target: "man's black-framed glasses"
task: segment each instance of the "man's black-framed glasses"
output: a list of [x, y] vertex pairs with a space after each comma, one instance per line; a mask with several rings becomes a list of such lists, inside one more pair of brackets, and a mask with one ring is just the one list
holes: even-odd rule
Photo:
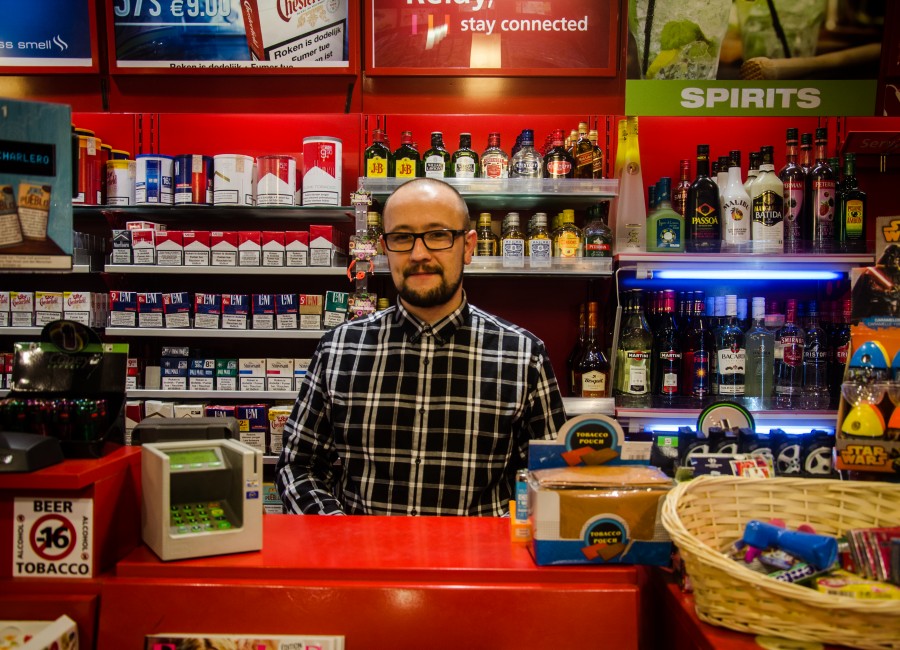
[[405, 232], [392, 232], [383, 234], [385, 247], [392, 252], [408, 252], [413, 250], [416, 240], [421, 239], [428, 250], [436, 251], [449, 249], [454, 245], [456, 237], [464, 235], [467, 230], [439, 229], [419, 233]]

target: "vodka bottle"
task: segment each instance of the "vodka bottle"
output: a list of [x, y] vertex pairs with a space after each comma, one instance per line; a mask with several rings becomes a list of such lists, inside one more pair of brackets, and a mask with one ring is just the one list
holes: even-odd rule
[[443, 179], [442, 178], [451, 176], [450, 158], [450, 154], [444, 146], [442, 132], [431, 132], [431, 147], [425, 153], [423, 157], [424, 171], [424, 177]]
[[509, 156], [501, 147], [501, 137], [499, 132], [491, 132], [488, 138], [488, 146], [481, 156], [481, 176], [484, 178], [491, 178], [495, 179], [506, 178], [509, 176]]
[[805, 333], [803, 356], [803, 381], [801, 407], [810, 410], [824, 410], [829, 407], [830, 397], [828, 371], [829, 341], [825, 331], [819, 326], [817, 305], [816, 301], [810, 301], [808, 307], [808, 327]]
[[773, 395], [774, 375], [774, 358], [775, 334], [765, 326], [765, 297], [753, 297], [752, 302], [752, 327], [745, 332], [746, 355], [745, 374], [745, 397], [769, 398]]
[[786, 300], [785, 323], [775, 334], [775, 400], [777, 408], [795, 408], [799, 407], [803, 384], [803, 366], [805, 334], [796, 322], [797, 312], [797, 300]]
[[619, 177], [619, 194], [616, 200], [615, 231], [615, 252], [644, 252], [646, 248], [646, 228], [647, 214], [644, 194], [638, 137], [638, 117], [628, 117], [625, 132], [625, 141], [619, 143], [619, 147], [625, 150], [624, 161]]
[[721, 196], [722, 200], [723, 239], [725, 244], [731, 246], [738, 246], [743, 245], [750, 241], [751, 208], [750, 199], [744, 187], [741, 176], [740, 151], [732, 151], [727, 176], [727, 182]]
[[642, 290], [634, 289], [629, 296], [627, 310], [620, 332], [620, 339], [617, 347], [616, 386], [618, 394], [639, 396], [650, 394], [651, 372], [652, 335], [649, 329], [642, 307]]
[[746, 357], [745, 336], [737, 324], [737, 295], [726, 295], [726, 323], [716, 332], [716, 349], [717, 363], [716, 382], [718, 386], [718, 394], [731, 397], [744, 395], [745, 389], [745, 371]]
[[534, 133], [532, 129], [523, 129], [521, 136], [521, 146], [511, 158], [510, 162], [509, 177], [531, 178], [536, 179], [542, 178], [543, 170], [543, 160], [541, 155], [534, 147]]
[[503, 260], [503, 267], [520, 268], [524, 268], [525, 246], [525, 236], [521, 229], [520, 222], [520, 215], [515, 212], [509, 212], [506, 219], [507, 228], [502, 237], [500, 243], [500, 249]]
[[802, 240], [805, 230], [803, 222], [804, 218], [803, 206], [806, 190], [806, 176], [797, 160], [797, 154], [798, 132], [796, 128], [788, 128], [786, 138], [786, 163], [779, 173], [779, 177], [783, 184], [783, 223], [784, 251], [789, 252], [803, 252]]
[[780, 253], [783, 249], [783, 183], [774, 172], [773, 157], [773, 147], [767, 146], [762, 149], [762, 158], [757, 179], [753, 182], [751, 199], [753, 220], [751, 237], [754, 243], [754, 250], [772, 253]]

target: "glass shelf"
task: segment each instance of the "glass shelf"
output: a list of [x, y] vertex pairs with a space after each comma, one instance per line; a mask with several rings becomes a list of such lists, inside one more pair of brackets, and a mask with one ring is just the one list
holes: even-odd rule
[[590, 415], [599, 414], [610, 416], [615, 416], [615, 402], [614, 398], [592, 398], [570, 397], [564, 397], [563, 400], [567, 417], [571, 418], [576, 416], [590, 414]]
[[[504, 266], [504, 258], [500, 256], [474, 256], [471, 263], [465, 267], [464, 274], [469, 275], [480, 275], [499, 276], [503, 275], [548, 276], [612, 276], [612, 258], [551, 258], [551, 267], [531, 267], [529, 257], [524, 257], [524, 267], [512, 267]], [[375, 273], [389, 273], [385, 255], [379, 255], [374, 258], [374, 267]]]
[[127, 396], [132, 399], [193, 399], [204, 400], [208, 399], [237, 400], [295, 400], [297, 396], [297, 391], [216, 391], [182, 390], [132, 389], [127, 391]]
[[120, 327], [108, 327], [104, 330], [107, 336], [133, 337], [187, 338], [230, 339], [318, 339], [322, 337], [326, 330], [305, 330], [293, 329], [289, 330], [231, 329], [160, 328]]
[[333, 267], [320, 267], [316, 266], [308, 267], [269, 266], [261, 267], [237, 266], [170, 266], [148, 265], [128, 265], [106, 264], [103, 271], [107, 273], [156, 275], [296, 275], [323, 276], [347, 276], [347, 266]]
[[812, 269], [845, 273], [854, 268], [874, 264], [874, 255], [870, 253], [787, 253], [755, 252], [749, 249], [743, 250], [732, 250], [715, 253], [623, 253], [616, 256], [618, 267], [624, 271], [634, 271], [637, 278], [651, 279], [657, 271], [680, 269], [691, 267], [701, 268], [712, 273], [719, 271], [727, 271], [739, 273], [761, 270], [776, 272], [806, 270]]

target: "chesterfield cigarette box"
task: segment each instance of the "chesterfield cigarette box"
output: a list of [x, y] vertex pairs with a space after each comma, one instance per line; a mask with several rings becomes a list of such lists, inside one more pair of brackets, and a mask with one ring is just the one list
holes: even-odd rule
[[10, 298], [9, 291], [0, 291], [0, 327], [8, 327], [10, 324]]
[[160, 292], [139, 292], [137, 297], [138, 301], [138, 327], [145, 328], [162, 328], [164, 317], [163, 294]]
[[188, 386], [189, 390], [206, 391], [212, 391], [215, 387], [216, 359], [191, 359], [188, 371]]
[[211, 266], [237, 266], [238, 260], [238, 233], [234, 231], [210, 231]]
[[261, 266], [262, 249], [261, 248], [261, 231], [238, 231], [238, 266]]
[[285, 266], [285, 233], [282, 231], [261, 231], [261, 237], [262, 259], [262, 266], [267, 267], [281, 267]]
[[109, 323], [111, 327], [136, 327], [137, 323], [137, 292], [110, 291], [110, 321]]
[[188, 292], [163, 293], [164, 325], [167, 328], [191, 328], [191, 307], [192, 303], [191, 296]]
[[183, 266], [184, 260], [183, 231], [171, 231], [157, 232], [155, 238], [157, 265], [164, 266]]
[[326, 266], [339, 265], [345, 261], [341, 256], [346, 254], [346, 247], [341, 245], [344, 234], [332, 225], [319, 225], [311, 224], [309, 228], [309, 249], [310, 255], [309, 266]]
[[35, 325], [41, 327], [51, 322], [62, 319], [63, 315], [63, 296], [62, 292], [51, 292], [39, 291], [35, 293], [35, 300], [34, 304], [35, 312]]
[[96, 298], [89, 292], [68, 291], [63, 293], [63, 317], [68, 320], [81, 323], [85, 325], [93, 327], [103, 326], [106, 324], [99, 322], [99, 313], [96, 307]]
[[265, 391], [266, 361], [264, 358], [240, 358], [238, 362], [239, 391]]
[[257, 61], [270, 61], [290, 66], [316, 64], [346, 66], [343, 62], [344, 42], [347, 35], [347, 3], [322, 0], [309, 0], [286, 2], [282, 0], [245, 0], [240, 3], [251, 60]]
[[309, 358], [294, 358], [294, 390], [299, 390], [300, 386], [305, 378], [311, 361]]
[[285, 244], [286, 266], [291, 267], [305, 267], [309, 265], [309, 231], [285, 231]]
[[34, 303], [35, 299], [34, 292], [9, 291], [10, 319], [12, 327], [32, 327], [34, 324]]
[[268, 410], [269, 426], [268, 445], [269, 453], [276, 456], [281, 454], [283, 447], [284, 428], [292, 410], [292, 406], [271, 406]]
[[183, 231], [184, 266], [210, 266], [211, 249], [210, 248], [210, 231]]
[[216, 359], [215, 369], [216, 377], [216, 382], [215, 389], [222, 391], [238, 391], [238, 359]]
[[133, 264], [138, 265], [154, 265], [156, 262], [156, 231], [151, 229], [131, 230], [132, 246], [132, 254]]
[[250, 311], [250, 296], [246, 294], [222, 294], [222, 329], [227, 329], [240, 330], [247, 329]]
[[110, 260], [112, 264], [130, 265], [133, 263], [132, 248], [132, 231], [128, 230], [112, 230], [112, 248]]
[[293, 358], [268, 358], [266, 361], [266, 390], [271, 391], [293, 391]]
[[273, 330], [275, 326], [275, 296], [272, 294], [253, 294], [252, 301], [252, 325], [253, 329]]
[[240, 441], [265, 453], [266, 439], [268, 431], [268, 423], [267, 404], [251, 404], [247, 405], [236, 405], [235, 414], [239, 427]]
[[275, 327], [280, 330], [287, 329], [298, 329], [299, 323], [299, 303], [297, 294], [277, 294], [275, 297], [275, 315], [276, 313]]
[[196, 293], [194, 301], [194, 329], [219, 329], [222, 312], [222, 295], [218, 294]]

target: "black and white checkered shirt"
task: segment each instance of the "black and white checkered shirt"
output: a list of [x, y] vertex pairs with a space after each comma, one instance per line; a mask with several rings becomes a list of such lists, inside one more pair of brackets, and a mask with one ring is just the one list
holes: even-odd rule
[[525, 467], [530, 439], [552, 439], [566, 419], [554, 372], [542, 341], [527, 331], [464, 302], [459, 309], [432, 326], [424, 324], [399, 305], [329, 331], [321, 339], [285, 429], [284, 448], [277, 467], [277, 487], [289, 512], [313, 514], [446, 515], [499, 516], [507, 513], [517, 469]]

